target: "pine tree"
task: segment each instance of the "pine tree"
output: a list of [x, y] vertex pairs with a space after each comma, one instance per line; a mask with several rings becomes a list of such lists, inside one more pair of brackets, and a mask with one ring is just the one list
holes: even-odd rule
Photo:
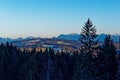
[[81, 69], [80, 67], [81, 71], [81, 79], [86, 80], [94, 80], [95, 73], [94, 66], [94, 61], [93, 60], [95, 56], [93, 53], [94, 50], [98, 48], [94, 46], [97, 44], [98, 40], [96, 40], [97, 35], [96, 34], [96, 30], [95, 25], [94, 27], [90, 19], [88, 18], [87, 22], [85, 24], [82, 28], [82, 30], [81, 34], [80, 39], [79, 39], [82, 45], [83, 45], [81, 59], [82, 57], [81, 64]]
[[4, 65], [3, 65], [5, 57], [6, 57], [4, 50], [4, 45], [2, 43], [0, 46], [0, 79], [3, 80], [4, 80], [4, 75], [5, 77], [4, 72]]
[[94, 39], [97, 37], [95, 25], [94, 27], [93, 25], [89, 18], [88, 18], [87, 22], [85, 24], [82, 28], [82, 30], [81, 35], [79, 40], [81, 40], [79, 41], [83, 44], [85, 51], [86, 49], [88, 53], [92, 52], [94, 48], [94, 45], [97, 44], [98, 40]]
[[103, 77], [104, 75], [104, 79], [109, 80], [116, 80], [116, 77], [115, 77], [117, 70], [117, 61], [115, 52], [116, 50], [110, 35], [106, 35], [106, 39], [105, 37], [103, 48], [102, 46], [101, 50], [103, 54], [102, 54], [104, 58], [104, 60], [103, 58], [101, 62], [103, 62], [103, 63], [104, 67], [103, 65], [104, 72]]
[[80, 55], [81, 57], [82, 53], [80, 54], [77, 53], [79, 52], [75, 52], [73, 56], [72, 54], [74, 62], [72, 63], [74, 63], [73, 68], [73, 77], [72, 75], [73, 80], [81, 80], [81, 71], [82, 73], [81, 68], [81, 60]]

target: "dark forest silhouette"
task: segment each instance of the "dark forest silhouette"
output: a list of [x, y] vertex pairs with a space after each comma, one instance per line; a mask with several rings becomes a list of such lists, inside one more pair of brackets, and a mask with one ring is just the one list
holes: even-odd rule
[[97, 37], [95, 28], [90, 20], [89, 18], [83, 27], [81, 34], [80, 41], [82, 45], [80, 51], [74, 51], [74, 53], [62, 52], [60, 52], [54, 53], [54, 50], [50, 48], [47, 49], [43, 52], [41, 49], [38, 53], [34, 48], [32, 51], [27, 51], [23, 50], [23, 51], [20, 50], [15, 46], [7, 42], [6, 44], [2, 44], [1, 42], [0, 49], [0, 80], [118, 80], [118, 77], [116, 77], [117, 73], [118, 60], [116, 57], [116, 50], [113, 42], [110, 36], [111, 35], [106, 35], [106, 37], [103, 44], [100, 46], [98, 46], [98, 40], [95, 40], [96, 36]]

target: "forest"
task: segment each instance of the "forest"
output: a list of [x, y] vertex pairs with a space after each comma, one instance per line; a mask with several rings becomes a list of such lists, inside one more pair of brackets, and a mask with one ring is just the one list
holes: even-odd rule
[[95, 26], [93, 26], [92, 22], [89, 18], [82, 28], [81, 35], [79, 39], [79, 40], [81, 43], [81, 48], [79, 51], [77, 50], [72, 53], [66, 52], [57, 52], [56, 54], [52, 48], [46, 48], [46, 50], [44, 51], [40, 50], [39, 52], [34, 49], [31, 51], [26, 51], [24, 50], [22, 51], [18, 48], [7, 42], [6, 44], [1, 43], [0, 46], [0, 80], [120, 80], [120, 73], [118, 72], [118, 68], [119, 62], [118, 64], [119, 59], [119, 55], [116, 54], [116, 49], [110, 35], [106, 35], [106, 37], [104, 41], [105, 42], [100, 45], [99, 44], [99, 40], [94, 39], [97, 37], [96, 30]]

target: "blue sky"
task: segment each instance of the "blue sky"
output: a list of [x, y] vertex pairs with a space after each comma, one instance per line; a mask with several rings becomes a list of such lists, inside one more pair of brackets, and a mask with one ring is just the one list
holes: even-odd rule
[[87, 18], [90, 18], [96, 27], [98, 35], [100, 33], [108, 33], [112, 34], [116, 33], [120, 34], [120, 0], [0, 0], [0, 37], [9, 37], [13, 38], [22, 37], [32, 36], [39, 37], [50, 37], [57, 36], [60, 34], [79, 33], [81, 32], [81, 29], [85, 22], [86, 22]]

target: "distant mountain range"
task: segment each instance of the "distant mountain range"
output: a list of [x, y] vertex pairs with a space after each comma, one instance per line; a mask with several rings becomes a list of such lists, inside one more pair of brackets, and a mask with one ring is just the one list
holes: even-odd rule
[[30, 36], [31, 37], [22, 38], [18, 38], [14, 39], [10, 38], [4, 38], [0, 37], [0, 43], [3, 42], [1, 43], [6, 43], [8, 40], [8, 42], [19, 41], [25, 40], [36, 39], [34, 37]]
[[[79, 40], [80, 36], [80, 34], [79, 34], [73, 33], [75, 34], [66, 34], [68, 35], [62, 34], [57, 37], [59, 39], [72, 40]], [[106, 34], [102, 33], [101, 35], [100, 33], [96, 39], [100, 40], [99, 41], [99, 42], [103, 42], [106, 36]], [[111, 35], [111, 39], [112, 38], [114, 42], [119, 42], [119, 37], [120, 35]]]
[[76, 33], [71, 33], [73, 34], [62, 34], [57, 37], [59, 39], [72, 40], [79, 40], [80, 36], [80, 35]]
[[[56, 38], [56, 39], [69, 40], [79, 40], [80, 36], [80, 34], [74, 33], [70, 34], [62, 34], [57, 37]], [[18, 41], [27, 40], [38, 39], [42, 39], [39, 37], [36, 38], [36, 37], [29, 36], [31, 37], [21, 38], [14, 39], [10, 38], [2, 38], [1, 36], [0, 40], [0, 44], [1, 42], [4, 43], [8, 41], [9, 42]], [[103, 42], [106, 35], [107, 34], [102, 33], [101, 35], [100, 33], [96, 39], [99, 39], [99, 42]], [[111, 39], [112, 38], [114, 42], [118, 42], [119, 40], [119, 35], [111, 35]]]

